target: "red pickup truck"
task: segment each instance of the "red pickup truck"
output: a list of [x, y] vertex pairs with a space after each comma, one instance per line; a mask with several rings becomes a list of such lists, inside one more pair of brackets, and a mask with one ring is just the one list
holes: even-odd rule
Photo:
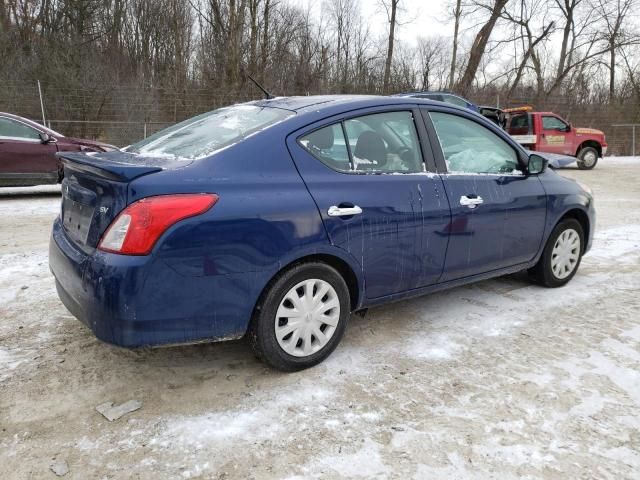
[[553, 112], [534, 112], [532, 107], [519, 107], [504, 110], [505, 118], [505, 129], [516, 141], [531, 150], [573, 156], [577, 157], [577, 164], [580, 169], [591, 169], [595, 167], [599, 158], [606, 154], [607, 146], [605, 135], [602, 131], [589, 128], [576, 128]]

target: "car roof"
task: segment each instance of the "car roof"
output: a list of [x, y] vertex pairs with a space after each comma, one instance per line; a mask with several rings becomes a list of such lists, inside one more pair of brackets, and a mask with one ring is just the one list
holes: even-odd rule
[[465, 98], [457, 94], [447, 91], [417, 91], [415, 92], [407, 92], [396, 94], [393, 96], [402, 97], [412, 97], [418, 95], [447, 95], [457, 97], [467, 101]]
[[[304, 96], [282, 97], [255, 101], [247, 104], [263, 107], [279, 108], [294, 112], [293, 116], [285, 120], [285, 124], [295, 129], [326, 118], [358, 110], [377, 107], [393, 107], [394, 105], [407, 107], [412, 106], [442, 106], [443, 102], [434, 100], [411, 97], [386, 96], [378, 95], [318, 95], [316, 96]], [[463, 107], [447, 104], [447, 108], [451, 108], [466, 111]]]
[[[307, 111], [316, 111], [320, 113], [325, 110], [332, 110], [337, 107], [361, 108], [365, 108], [369, 106], [394, 105], [407, 104], [407, 98], [377, 95], [315, 95], [313, 96], [302, 96], [280, 97], [269, 99], [255, 101], [250, 103], [257, 106], [266, 107], [279, 108], [301, 113]], [[425, 99], [412, 99], [409, 103], [414, 103], [438, 105], [440, 103]]]
[[284, 122], [288, 124], [302, 126], [324, 118], [343, 114], [351, 111], [373, 107], [420, 105], [429, 106], [442, 105], [442, 102], [426, 99], [372, 95], [319, 95], [315, 96], [303, 96], [283, 97], [254, 101], [247, 104], [262, 107], [267, 107], [284, 109], [296, 113]]

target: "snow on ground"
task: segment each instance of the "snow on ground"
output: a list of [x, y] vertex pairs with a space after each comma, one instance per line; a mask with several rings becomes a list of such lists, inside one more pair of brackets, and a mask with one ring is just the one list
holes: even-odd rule
[[[640, 455], [640, 209], [622, 199], [637, 197], [640, 163], [615, 159], [590, 171], [562, 171], [594, 187], [599, 223], [592, 251], [584, 259], [579, 273], [566, 288], [551, 290], [531, 285], [524, 276], [514, 275], [373, 309], [364, 319], [354, 316], [342, 343], [328, 360], [314, 369], [293, 374], [279, 374], [256, 362], [243, 342], [136, 351], [123, 350], [100, 343], [59, 304], [46, 261], [49, 230], [59, 204], [59, 196], [27, 193], [0, 201], [0, 280], [0, 478], [46, 478], [52, 457], [66, 459], [73, 478], [378, 478], [501, 478], [637, 478]], [[143, 408], [109, 424], [94, 408], [109, 400], [119, 404], [131, 399], [143, 400]]]
[[61, 188], [60, 184], [56, 184], [52, 185], [44, 185], [25, 187], [0, 187], [0, 197], [23, 197], [32, 195], [55, 194], [61, 192]]
[[640, 156], [609, 156], [600, 160], [611, 164], [621, 164], [636, 165], [640, 164]]

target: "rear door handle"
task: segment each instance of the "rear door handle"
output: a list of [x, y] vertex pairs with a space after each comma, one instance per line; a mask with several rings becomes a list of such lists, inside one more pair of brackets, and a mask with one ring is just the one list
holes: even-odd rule
[[333, 206], [329, 207], [327, 214], [332, 217], [349, 216], [361, 214], [363, 209], [356, 205], [351, 207], [343, 207]]
[[459, 201], [460, 205], [470, 207], [468, 208], [473, 209], [477, 207], [478, 205], [483, 204], [483, 198], [479, 196], [461, 196]]

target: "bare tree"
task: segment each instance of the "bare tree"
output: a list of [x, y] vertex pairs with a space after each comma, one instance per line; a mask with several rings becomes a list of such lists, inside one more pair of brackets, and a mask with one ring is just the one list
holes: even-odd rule
[[455, 88], [458, 92], [465, 93], [470, 89], [475, 78], [477, 71], [494, 28], [501, 15], [504, 8], [510, 0], [492, 0], [490, 4], [478, 4], [489, 11], [489, 17], [477, 33], [472, 44], [464, 73], [461, 78], [457, 83]]
[[640, 37], [636, 34], [634, 35], [624, 30], [629, 15], [635, 11], [639, 4], [637, 0], [595, 0], [594, 4], [594, 8], [598, 13], [605, 27], [603, 36], [606, 43], [609, 57], [608, 70], [609, 68], [609, 101], [612, 102], [615, 97], [616, 61], [616, 54], [622, 43], [636, 43]]
[[453, 9], [454, 31], [452, 43], [452, 49], [450, 67], [448, 89], [453, 90], [455, 83], [455, 76], [457, 60], [458, 47], [460, 23], [462, 16], [462, 0], [455, 0], [455, 5]]
[[[539, 58], [536, 50], [538, 46], [554, 32], [555, 21], [545, 21], [545, 15], [547, 7], [547, 0], [520, 0], [511, 4], [511, 8], [506, 8], [501, 16], [513, 25], [514, 31], [512, 42], [516, 51], [515, 58], [516, 63], [513, 78], [507, 91], [506, 100], [510, 99], [524, 76], [527, 65], [531, 62], [535, 73], [539, 93], [544, 89], [544, 81]], [[534, 32], [534, 23], [541, 17], [539, 32]], [[521, 47], [517, 49], [520, 42]]]
[[449, 66], [450, 52], [448, 43], [445, 38], [441, 37], [418, 38], [417, 55], [419, 85], [417, 86], [422, 90], [430, 90], [434, 89], [439, 90], [446, 89], [449, 72]]
[[389, 86], [392, 62], [393, 62], [394, 43], [395, 39], [395, 33], [397, 22], [398, 6], [401, 0], [380, 0], [383, 7], [387, 15], [389, 25], [389, 29], [387, 47], [387, 52], [384, 71], [383, 82], [383, 91], [388, 94], [389, 91]]

